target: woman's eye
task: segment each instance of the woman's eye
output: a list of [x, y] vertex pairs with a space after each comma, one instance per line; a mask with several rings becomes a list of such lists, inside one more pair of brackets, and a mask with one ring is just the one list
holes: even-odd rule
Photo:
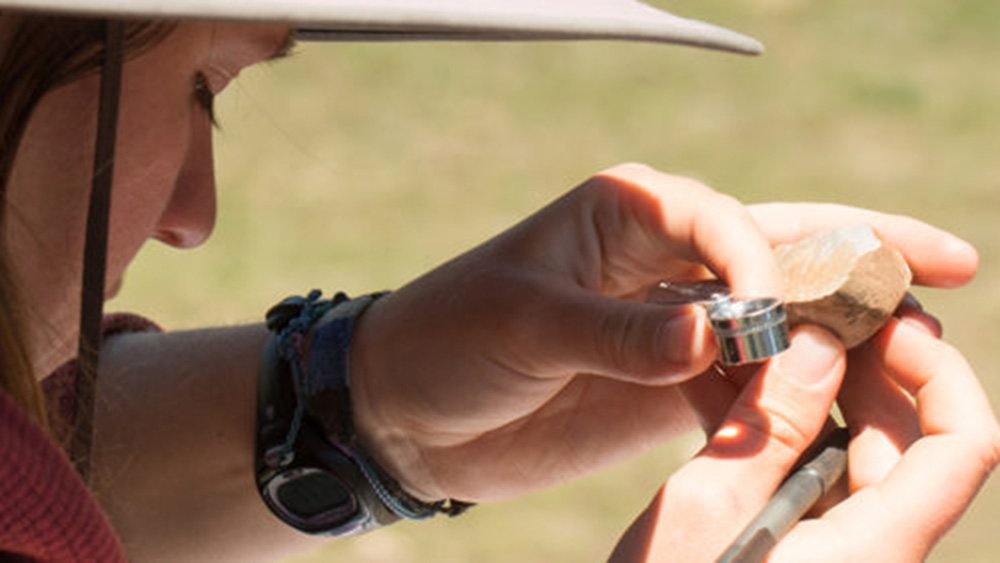
[[214, 111], [214, 102], [215, 96], [210, 87], [207, 79], [203, 73], [199, 72], [195, 74], [194, 85], [194, 94], [195, 100], [207, 113], [211, 122], [214, 127], [219, 127]]

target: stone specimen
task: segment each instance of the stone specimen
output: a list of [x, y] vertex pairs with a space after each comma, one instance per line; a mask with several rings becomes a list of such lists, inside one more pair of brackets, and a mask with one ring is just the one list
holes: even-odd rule
[[867, 224], [855, 224], [834, 230], [820, 233], [797, 242], [776, 247], [775, 253], [786, 282], [786, 310], [790, 324], [811, 323], [824, 327], [838, 336], [849, 349], [871, 337], [888, 319], [908, 291], [912, 275], [902, 255], [895, 249], [885, 244]]

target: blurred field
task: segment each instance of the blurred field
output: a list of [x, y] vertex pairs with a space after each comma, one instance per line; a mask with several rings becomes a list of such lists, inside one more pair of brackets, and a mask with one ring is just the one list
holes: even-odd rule
[[[157, 246], [142, 254], [113, 308], [143, 311], [173, 328], [255, 320], [277, 298], [314, 287], [355, 292], [394, 287], [507, 227], [599, 169], [629, 159], [697, 177], [748, 202], [775, 200], [823, 200], [912, 214], [961, 234], [979, 247], [983, 262], [977, 281], [959, 291], [920, 291], [920, 299], [944, 320], [947, 338], [966, 351], [994, 398], [1000, 398], [1000, 381], [989, 355], [1000, 336], [1000, 246], [996, 243], [1000, 213], [1000, 4], [994, 0], [888, 0], [880, 3], [782, 0], [685, 0], [663, 4], [676, 12], [723, 23], [760, 37], [770, 49], [764, 58], [752, 59], [660, 46], [599, 43], [512, 45], [305, 45], [294, 59], [247, 73], [221, 98], [217, 156], [221, 214], [214, 239], [202, 249], [182, 254]], [[476, 509], [460, 520], [400, 525], [363, 538], [338, 543], [297, 561], [418, 562], [430, 561], [534, 562], [603, 560], [627, 523], [640, 511], [657, 486], [699, 443], [695, 436], [588, 479], [547, 492]], [[995, 480], [934, 554], [935, 561], [985, 562], [1000, 559], [1000, 487]]]

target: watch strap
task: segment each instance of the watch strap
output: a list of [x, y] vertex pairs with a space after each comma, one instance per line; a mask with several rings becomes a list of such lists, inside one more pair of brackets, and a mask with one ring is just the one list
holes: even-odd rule
[[[281, 353], [280, 331], [292, 319], [297, 318], [308, 301], [300, 298], [289, 298], [268, 312], [268, 325], [273, 331], [266, 344], [259, 368], [255, 455], [255, 479], [262, 498], [275, 515], [288, 525], [306, 533], [341, 536], [362, 533], [397, 521], [400, 517], [386, 506], [359, 465], [356, 454], [335, 440], [331, 441], [317, 418], [306, 414], [297, 429], [293, 429], [299, 395], [291, 366]], [[346, 297], [329, 302], [322, 302], [318, 305], [325, 311], [347, 302]], [[297, 512], [288, 505], [294, 501], [308, 510]], [[323, 498], [336, 501], [328, 507], [319, 506]], [[356, 307], [352, 318], [363, 311], [363, 307]], [[295, 434], [289, 445], [290, 434]]]
[[[366, 448], [355, 430], [350, 392], [350, 347], [358, 319], [368, 306], [388, 292], [372, 294], [352, 299], [341, 293], [330, 300], [321, 300], [317, 290], [304, 297], [290, 297], [272, 308], [267, 315], [267, 326], [272, 332], [262, 357], [258, 390], [257, 437], [255, 468], [258, 488], [265, 502], [279, 518], [295, 528], [310, 533], [345, 535], [363, 532], [404, 518], [425, 519], [441, 513], [456, 517], [474, 504], [448, 499], [427, 503], [407, 493], [398, 482], [384, 471]], [[296, 514], [285, 501], [298, 503], [308, 514], [312, 508], [308, 498], [292, 498], [291, 494], [316, 494], [318, 508], [329, 505], [330, 509], [313, 516]], [[344, 502], [337, 504], [341, 491]], [[310, 353], [304, 354], [307, 341]]]

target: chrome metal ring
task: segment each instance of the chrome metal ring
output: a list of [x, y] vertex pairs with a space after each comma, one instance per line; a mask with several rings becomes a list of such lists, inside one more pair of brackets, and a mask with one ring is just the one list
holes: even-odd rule
[[649, 297], [650, 302], [668, 305], [695, 304], [705, 309], [720, 349], [720, 363], [724, 365], [736, 365], [762, 361], [787, 349], [789, 345], [788, 324], [783, 302], [775, 298], [737, 299], [732, 297], [728, 287], [718, 279], [680, 282], [663, 282], [652, 291]]
[[708, 317], [720, 348], [720, 361], [726, 365], [735, 365], [761, 361], [782, 352], [789, 347], [789, 338], [787, 318], [782, 300], [774, 298], [742, 299], [719, 299], [706, 305]]

